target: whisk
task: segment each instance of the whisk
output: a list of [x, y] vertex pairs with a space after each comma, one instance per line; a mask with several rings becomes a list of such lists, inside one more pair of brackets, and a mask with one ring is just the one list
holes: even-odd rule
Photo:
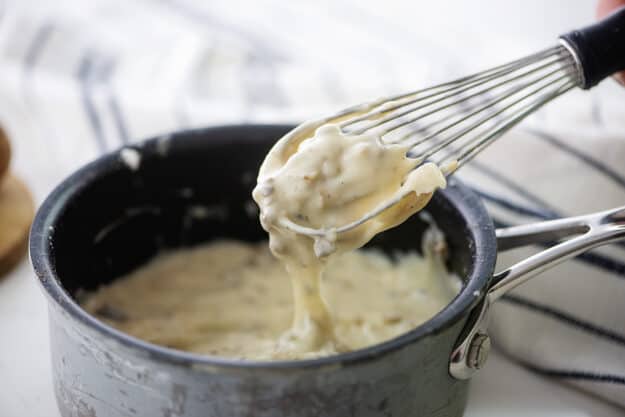
[[[472, 159], [512, 127], [547, 103], [575, 87], [589, 89], [610, 75], [625, 68], [625, 8], [622, 8], [594, 25], [562, 35], [558, 45], [493, 68], [438, 85], [349, 108], [318, 123], [337, 123], [345, 135], [369, 133], [377, 135], [383, 144], [402, 144], [409, 148], [407, 156], [416, 159], [416, 164], [428, 161], [437, 163], [447, 176]], [[348, 232], [400, 201], [400, 196], [357, 220], [334, 229], [333, 233]], [[321, 237], [327, 234], [327, 230], [308, 228], [286, 219], [284, 226], [299, 233], [314, 237]]]

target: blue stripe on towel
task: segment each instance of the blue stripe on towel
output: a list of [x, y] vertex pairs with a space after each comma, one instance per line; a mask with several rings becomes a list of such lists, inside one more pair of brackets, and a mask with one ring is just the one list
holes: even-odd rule
[[111, 91], [108, 102], [109, 108], [113, 117], [118, 134], [122, 143], [126, 145], [129, 141], [129, 136], [127, 127], [125, 121], [124, 115], [119, 104], [115, 95]]
[[554, 219], [559, 217], [552, 212], [515, 203], [502, 197], [479, 189], [471, 185], [470, 188], [483, 199], [496, 204], [501, 207], [509, 210], [517, 214], [543, 219]]
[[104, 153], [107, 149], [101, 121], [96, 108], [92, 100], [91, 93], [92, 76], [94, 64], [94, 60], [92, 51], [87, 50], [80, 61], [78, 70], [76, 75], [80, 83], [80, 90], [82, 102], [86, 113], [87, 119], [93, 131], [93, 137], [100, 153]]
[[507, 294], [501, 299], [507, 303], [539, 313], [543, 314], [575, 328], [616, 343], [621, 346], [625, 347], [625, 336], [606, 328], [594, 324], [554, 308], [514, 294]]
[[49, 22], [41, 25], [37, 31], [25, 53], [23, 63], [24, 71], [31, 71], [35, 67], [38, 60], [44, 51], [48, 41], [54, 30], [54, 25]]
[[525, 130], [557, 148], [561, 151], [563, 151], [575, 157], [589, 166], [600, 172], [615, 182], [625, 188], [625, 178], [605, 164], [578, 149], [574, 148], [562, 140], [553, 135], [537, 129], [529, 128]]
[[582, 380], [591, 382], [608, 383], [621, 385], [625, 385], [625, 376], [621, 375], [581, 370], [558, 369], [539, 366], [525, 361], [520, 360], [515, 358], [514, 361], [526, 368], [532, 371], [545, 376], [574, 380]]
[[539, 207], [540, 207], [554, 217], [561, 217], [562, 215], [553, 207], [545, 201], [522, 186], [515, 181], [507, 177], [490, 166], [483, 164], [475, 160], [468, 165], [473, 169], [480, 172], [492, 180], [497, 182], [518, 195]]
[[204, 8], [198, 6], [192, 2], [177, 0], [160, 1], [157, 4], [168, 8], [191, 22], [196, 22], [202, 25], [210, 27], [212, 30], [219, 31], [238, 38], [249, 45], [250, 49], [255, 50], [269, 59], [279, 59], [277, 58], [289, 59], [280, 47], [279, 40], [275, 38], [270, 42], [260, 39], [256, 33], [247, 29], [247, 26], [243, 24], [233, 24], [210, 12]]
[[108, 96], [108, 107], [112, 115], [117, 132], [121, 142], [126, 145], [129, 141], [128, 131], [124, 116], [114, 91], [111, 85], [110, 81], [117, 67], [116, 59], [111, 58], [107, 63], [105, 70], [101, 75], [102, 81], [106, 85]]

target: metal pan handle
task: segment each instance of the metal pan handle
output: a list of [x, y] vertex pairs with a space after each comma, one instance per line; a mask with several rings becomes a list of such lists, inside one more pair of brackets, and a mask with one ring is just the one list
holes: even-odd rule
[[625, 206], [619, 208], [586, 215], [500, 229], [496, 231], [498, 249], [502, 251], [532, 244], [557, 241], [561, 242], [525, 259], [494, 275], [489, 289], [485, 296], [478, 315], [471, 328], [466, 332], [451, 356], [449, 369], [452, 376], [458, 379], [468, 379], [485, 364], [490, 348], [490, 341], [487, 331], [490, 309], [493, 303], [509, 291], [543, 271], [593, 248], [625, 239]]

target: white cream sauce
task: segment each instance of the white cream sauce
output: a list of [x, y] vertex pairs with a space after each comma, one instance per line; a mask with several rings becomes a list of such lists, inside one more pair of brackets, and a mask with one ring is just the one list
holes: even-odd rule
[[329, 355], [339, 350], [355, 350], [393, 338], [412, 329], [429, 319], [449, 303], [459, 290], [459, 280], [446, 272], [442, 257], [442, 242], [429, 238], [424, 248], [425, 258], [413, 253], [400, 254], [394, 260], [379, 251], [361, 250], [335, 257], [328, 262], [319, 286], [321, 296], [327, 306], [335, 339], [315, 350], [302, 351], [285, 349], [283, 337], [291, 329], [294, 311], [291, 280], [282, 265], [270, 252], [266, 242], [255, 244], [231, 241], [220, 241], [190, 249], [184, 249], [162, 254], [147, 264], [86, 296], [82, 304], [87, 311], [121, 331], [153, 343], [177, 349], [210, 355], [261, 360], [303, 358]]
[[[329, 304], [322, 297], [320, 286], [325, 265], [330, 255], [351, 251], [362, 246], [378, 233], [398, 225], [425, 206], [437, 188], [444, 188], [446, 184], [444, 175], [436, 165], [429, 163], [418, 166], [416, 161], [405, 156], [409, 148], [403, 146], [382, 144], [379, 137], [370, 134], [356, 135], [344, 135], [336, 124], [326, 124], [315, 130], [301, 128], [284, 137], [272, 148], [261, 167], [253, 196], [260, 208], [261, 224], [269, 233], [271, 251], [283, 264], [291, 277], [294, 295], [294, 318], [292, 326], [281, 338], [280, 349], [287, 355], [299, 356], [315, 352], [340, 352], [349, 348], [342, 345], [331, 316]], [[363, 216], [371, 217], [368, 221], [346, 232], [339, 233], [340, 227], [355, 222]], [[320, 231], [312, 237], [301, 232], [313, 229]], [[367, 279], [363, 277], [361, 286], [368, 286]], [[389, 202], [397, 203], [385, 209]]]

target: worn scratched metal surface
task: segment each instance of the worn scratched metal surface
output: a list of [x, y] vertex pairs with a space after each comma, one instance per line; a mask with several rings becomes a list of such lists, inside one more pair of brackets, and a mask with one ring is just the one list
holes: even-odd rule
[[67, 319], [57, 307], [50, 310], [54, 384], [58, 404], [63, 417], [114, 417], [131, 416], [154, 417], [192, 416], [215, 417], [274, 417], [278, 416], [299, 417], [326, 416], [330, 417], [409, 416], [460, 416], [466, 403], [467, 382], [452, 381], [446, 373], [448, 349], [460, 328], [457, 324], [443, 334], [427, 338], [418, 343], [379, 358], [344, 367], [313, 368], [305, 370], [216, 369], [193, 367], [189, 364], [168, 364], [141, 351], [108, 340], [84, 325]]

